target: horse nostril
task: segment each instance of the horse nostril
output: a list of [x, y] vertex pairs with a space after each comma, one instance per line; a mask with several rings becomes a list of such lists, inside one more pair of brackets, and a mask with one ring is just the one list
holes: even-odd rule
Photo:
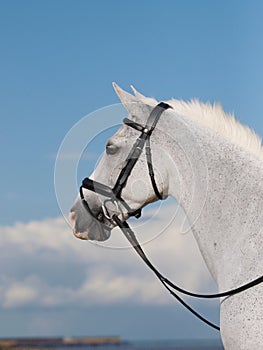
[[76, 216], [75, 212], [70, 212], [69, 216], [69, 220], [71, 224], [71, 225], [74, 229], [75, 225], [75, 220]]

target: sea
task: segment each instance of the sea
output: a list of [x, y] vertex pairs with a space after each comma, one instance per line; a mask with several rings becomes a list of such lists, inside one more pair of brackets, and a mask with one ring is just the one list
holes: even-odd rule
[[[108, 344], [102, 345], [79, 345], [59, 346], [50, 348], [48, 349], [73, 350], [224, 350], [223, 346], [220, 340], [199, 340], [186, 340], [152, 341], [124, 341], [119, 344], [112, 345]], [[38, 348], [41, 349], [41, 347]]]

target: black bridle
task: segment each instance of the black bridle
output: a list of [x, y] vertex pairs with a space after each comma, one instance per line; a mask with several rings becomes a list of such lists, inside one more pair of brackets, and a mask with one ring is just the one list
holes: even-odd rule
[[123, 167], [119, 175], [113, 188], [101, 183], [95, 181], [89, 178], [84, 179], [80, 188], [80, 195], [83, 204], [89, 213], [96, 219], [99, 217], [93, 213], [84, 197], [83, 188], [87, 189], [106, 197], [107, 199], [103, 202], [104, 213], [108, 211], [106, 205], [109, 201], [113, 203], [117, 206], [120, 204], [126, 209], [129, 217], [133, 216], [137, 218], [141, 217], [141, 209], [134, 210], [123, 200], [121, 196], [123, 188], [125, 187], [128, 179], [134, 167], [141, 155], [145, 146], [146, 153], [146, 157], [150, 179], [155, 193], [158, 199], [163, 199], [161, 194], [158, 189], [155, 179], [152, 163], [151, 149], [150, 142], [150, 138], [158, 122], [161, 115], [166, 109], [171, 108], [168, 104], [161, 102], [151, 112], [146, 123], [145, 127], [127, 118], [123, 120], [124, 124], [142, 133], [139, 135], [126, 159]]
[[[141, 132], [140, 136], [136, 140], [129, 154], [113, 188], [101, 183], [95, 181], [89, 178], [84, 179], [80, 188], [80, 195], [83, 205], [92, 217], [98, 220], [101, 233], [103, 235], [102, 222], [100, 218], [101, 213], [95, 215], [90, 208], [84, 196], [83, 189], [87, 189], [108, 198], [103, 202], [103, 211], [104, 215], [116, 224], [122, 231], [135, 250], [160, 281], [165, 288], [185, 307], [201, 320], [215, 329], [220, 330], [220, 328], [206, 319], [189, 306], [182, 298], [177, 295], [174, 291], [193, 297], [210, 299], [231, 296], [242, 292], [263, 282], [263, 275], [256, 279], [237, 288], [225, 292], [214, 294], [199, 294], [190, 292], [181, 288], [173, 283], [159, 272], [146, 256], [135, 235], [126, 221], [122, 222], [115, 213], [111, 217], [107, 210], [106, 202], [113, 202], [118, 208], [120, 203], [127, 211], [129, 217], [133, 216], [137, 218], [141, 217], [141, 209], [134, 210], [122, 199], [121, 194], [134, 167], [145, 147], [148, 169], [153, 189], [158, 199], [163, 199], [163, 195], [159, 191], [155, 179], [152, 163], [151, 149], [150, 142], [150, 138], [157, 124], [162, 113], [166, 110], [173, 107], [165, 103], [161, 102], [153, 109], [149, 116], [145, 126], [143, 126], [127, 118], [123, 120], [125, 124]], [[105, 230], [110, 230], [110, 228], [103, 226]]]

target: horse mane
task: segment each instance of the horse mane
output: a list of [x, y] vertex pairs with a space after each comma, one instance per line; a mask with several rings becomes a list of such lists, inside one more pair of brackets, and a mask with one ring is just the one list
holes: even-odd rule
[[[212, 130], [231, 142], [232, 143], [237, 145], [261, 159], [263, 159], [263, 147], [261, 138], [254, 130], [247, 126], [242, 124], [235, 118], [234, 114], [225, 112], [220, 104], [218, 103], [211, 104], [202, 102], [197, 99], [193, 99], [189, 101], [178, 100], [176, 99], [167, 100], [166, 102], [173, 107], [176, 113], [185, 117], [190, 118], [194, 121]], [[140, 93], [132, 86], [131, 87], [135, 96], [139, 100], [151, 106], [156, 105], [157, 101], [153, 98], [146, 97]]]
[[166, 102], [171, 105], [178, 114], [183, 116], [188, 117], [204, 126], [209, 128], [235, 144], [263, 159], [263, 148], [261, 138], [257, 135], [255, 131], [237, 121], [234, 115], [225, 112], [219, 103], [209, 104], [211, 103], [203, 103], [196, 99], [185, 102], [181, 100], [172, 99]]

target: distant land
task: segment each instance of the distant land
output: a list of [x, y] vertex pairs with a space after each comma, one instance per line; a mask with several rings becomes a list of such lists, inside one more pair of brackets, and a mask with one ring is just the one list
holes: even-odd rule
[[58, 346], [62, 347], [71, 346], [76, 345], [74, 346], [85, 345], [118, 345], [122, 343], [121, 337], [116, 336], [111, 337], [85, 337], [79, 338], [75, 337], [69, 338], [24, 338], [0, 339], [0, 350], [4, 349], [21, 348], [31, 349], [38, 347], [45, 348], [45, 347], [49, 348], [53, 346]]

